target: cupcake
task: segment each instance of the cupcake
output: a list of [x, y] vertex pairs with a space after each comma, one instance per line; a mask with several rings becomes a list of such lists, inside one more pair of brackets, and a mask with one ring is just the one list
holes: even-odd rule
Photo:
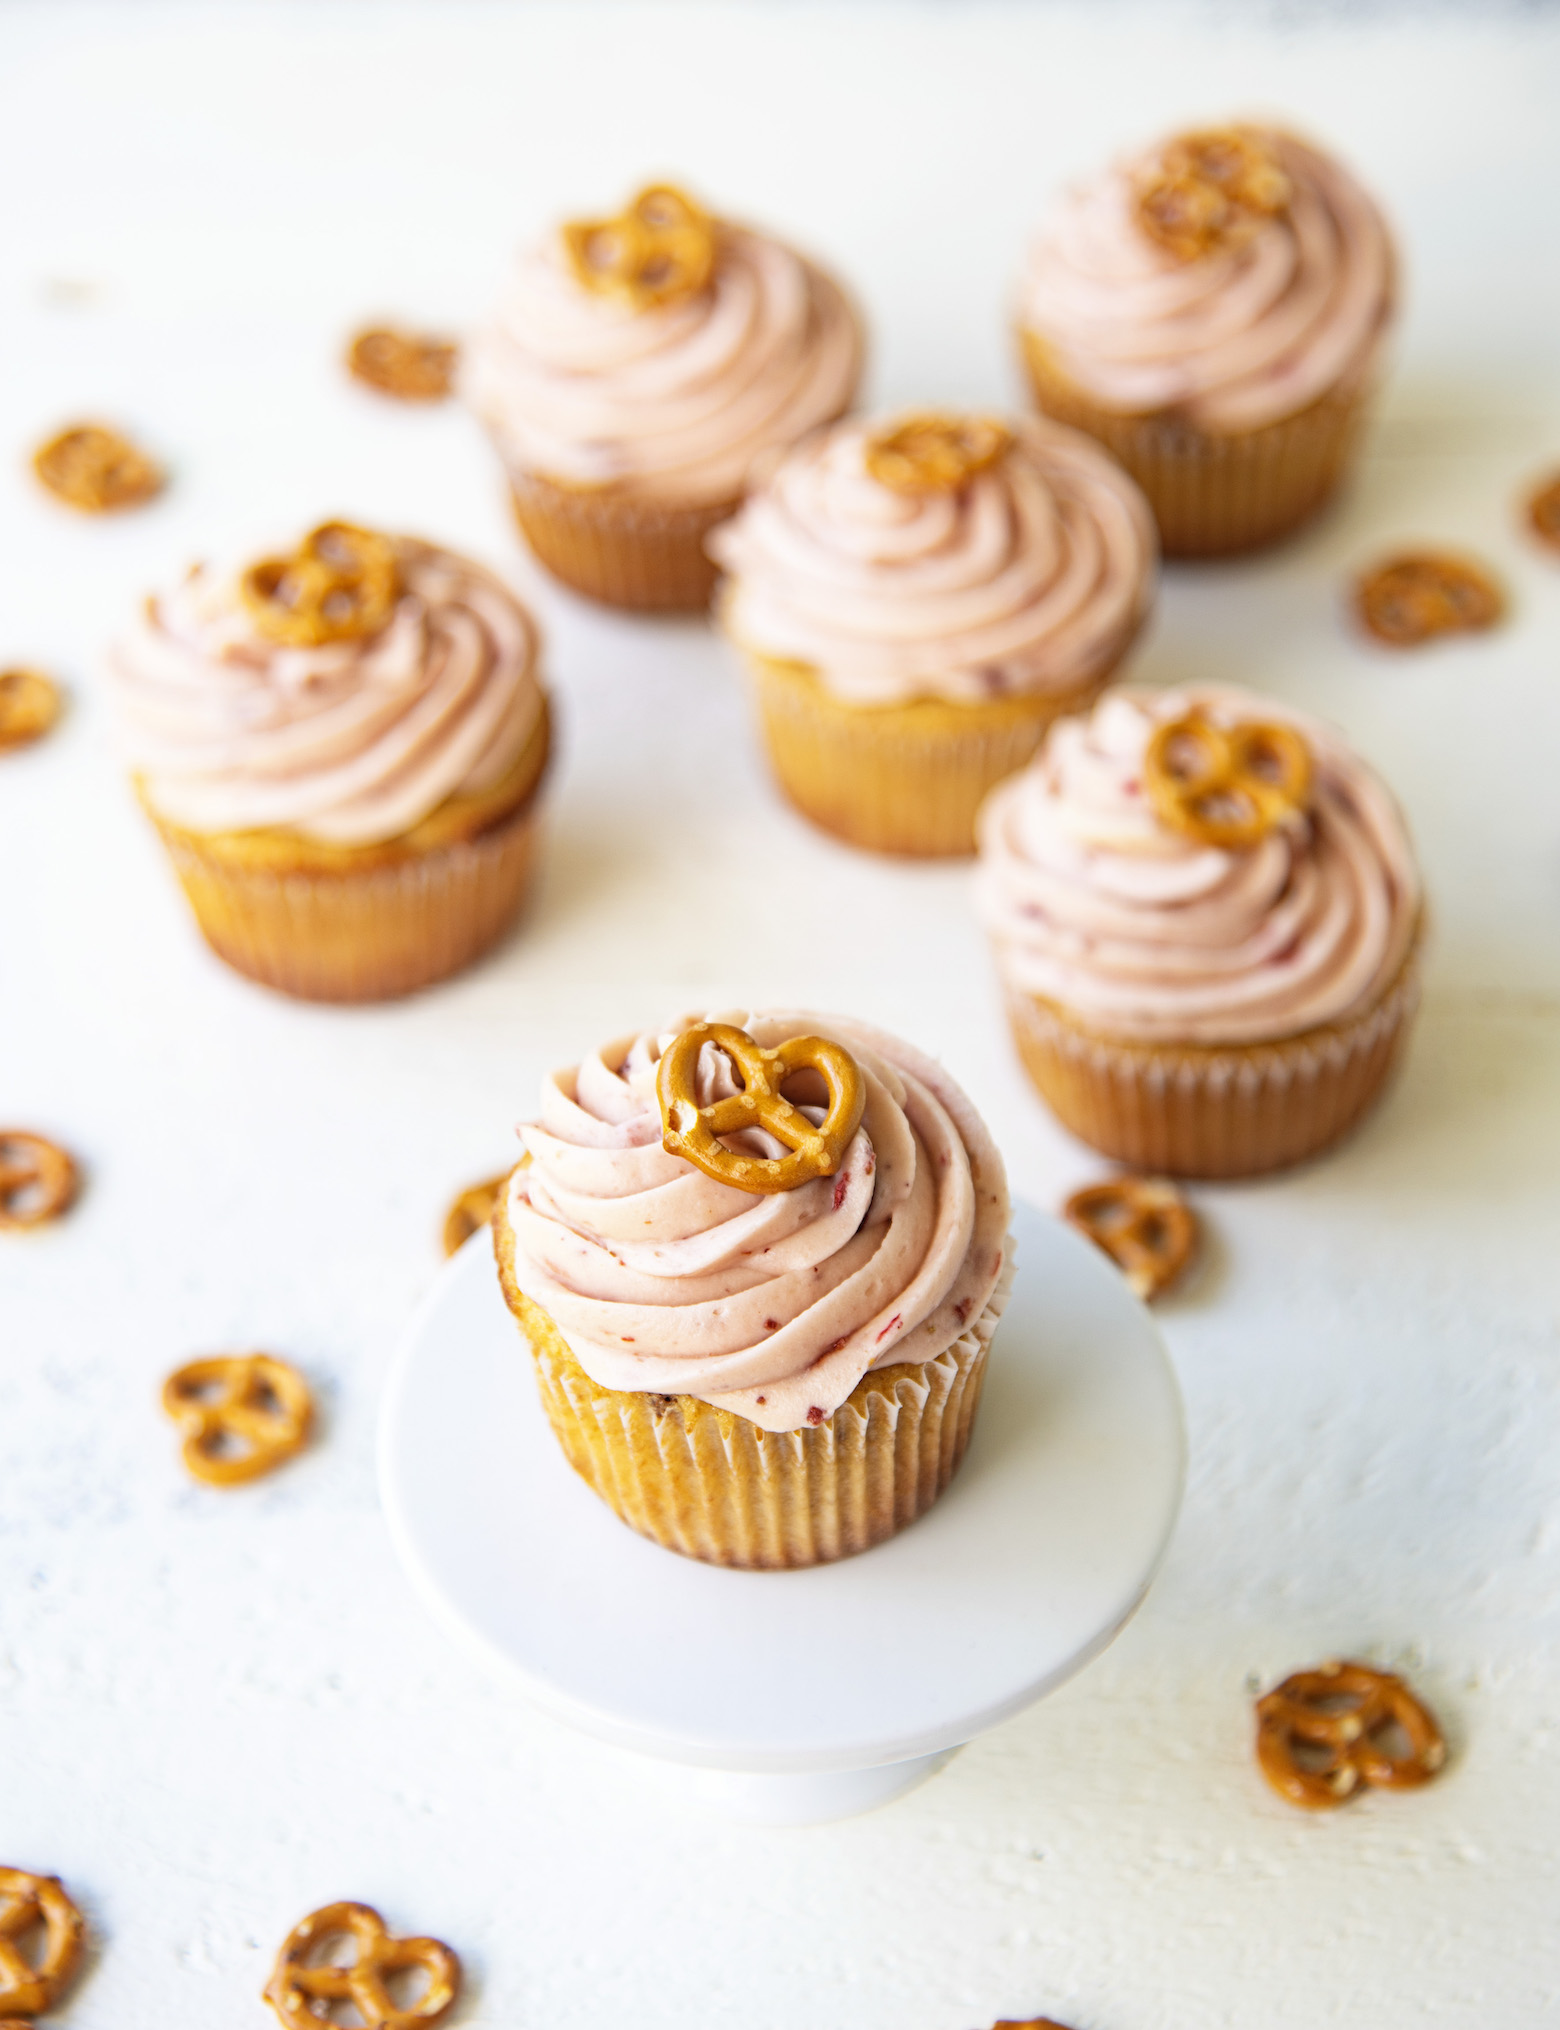
[[151, 598], [109, 658], [137, 790], [169, 853], [208, 944], [241, 974], [307, 1000], [370, 1001], [402, 994], [453, 974], [495, 943], [521, 908], [536, 849], [538, 792], [549, 755], [549, 708], [537, 674], [538, 634], [530, 617], [491, 572], [432, 544], [333, 522], [312, 531], [293, 553], [234, 568], [194, 567], [172, 591]]
[[870, 1548], [921, 1516], [948, 1484], [967, 1446], [993, 1333], [1010, 1285], [1009, 1201], [1001, 1156], [954, 1080], [913, 1048], [863, 1025], [795, 1012], [676, 1022], [664, 1031], [623, 1038], [543, 1083], [538, 1120], [520, 1129], [526, 1152], [494, 1214], [494, 1239], [504, 1293], [529, 1345], [545, 1410], [568, 1461], [625, 1523], [665, 1547], [719, 1565], [777, 1569], [816, 1565]]
[[1128, 475], [1084, 436], [1045, 422], [917, 414], [877, 421], [852, 420], [813, 436], [784, 458], [709, 546], [730, 576], [719, 601], [722, 623], [749, 661], [771, 762], [786, 796], [816, 824], [855, 845], [908, 855], [970, 854], [976, 813], [989, 788], [1029, 760], [1053, 718], [1087, 705], [1122, 660], [1148, 611], [1155, 583], [1155, 540], [1149, 510]]
[[647, 188], [619, 218], [567, 224], [521, 254], [499, 310], [470, 342], [464, 370], [465, 395], [491, 434], [506, 468], [521, 529], [542, 565], [575, 590], [620, 607], [697, 611], [707, 605], [715, 574], [703, 548], [706, 532], [737, 509], [755, 459], [847, 411], [859, 377], [863, 342], [857, 317], [840, 286], [823, 269], [782, 243], [750, 228], [711, 218], [683, 194], [664, 186]]
[[1034, 252], [1021, 292], [1019, 332], [1037, 403], [1046, 414], [1084, 429], [1108, 446], [1136, 477], [1153, 506], [1167, 556], [1225, 555], [1268, 543], [1292, 531], [1329, 500], [1350, 463], [1394, 308], [1396, 263], [1389, 232], [1374, 202], [1347, 170], [1319, 149], [1275, 128], [1244, 126], [1182, 134], [1068, 192]]
[[1415, 959], [1423, 915], [1419, 876], [1403, 819], [1384, 785], [1335, 733], [1315, 720], [1239, 690], [1195, 687], [1166, 693], [1114, 690], [1089, 715], [1059, 722], [1031, 768], [996, 790], [980, 816], [979, 911], [992, 938], [1016, 1043], [1034, 1083], [1067, 1128], [1109, 1156], [1134, 1166], [1188, 1176], [1227, 1178], [1268, 1171], [1316, 1154], [1343, 1136], [1380, 1096], [1418, 1002]]

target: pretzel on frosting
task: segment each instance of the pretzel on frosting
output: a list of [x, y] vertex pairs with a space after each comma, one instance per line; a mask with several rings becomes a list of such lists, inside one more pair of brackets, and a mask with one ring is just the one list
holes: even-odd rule
[[641, 190], [624, 212], [613, 218], [570, 222], [563, 227], [563, 240], [577, 281], [594, 293], [618, 296], [639, 310], [678, 301], [705, 288], [715, 268], [717, 225], [696, 202], [671, 185], [652, 185]]
[[[450, 2012], [460, 1994], [461, 1968], [457, 1954], [443, 1942], [427, 1937], [391, 1938], [379, 1913], [367, 1904], [344, 1901], [320, 1908], [299, 1922], [284, 1942], [263, 1995], [287, 2030], [315, 2030], [320, 2022], [335, 2022], [337, 2006], [350, 2003], [367, 2030], [430, 2030]], [[414, 1969], [426, 1974], [427, 1986], [415, 2001], [397, 2004], [387, 1978]], [[351, 1964], [310, 1962], [331, 1940], [350, 1939], [355, 1950]]]
[[1305, 741], [1295, 728], [1279, 723], [1247, 722], [1225, 730], [1196, 710], [1159, 726], [1149, 741], [1144, 760], [1144, 785], [1157, 815], [1167, 824], [1201, 843], [1233, 850], [1255, 845], [1282, 823], [1305, 812], [1310, 796], [1311, 760]]
[[1162, 1180], [1123, 1176], [1072, 1193], [1063, 1206], [1064, 1220], [1116, 1261], [1137, 1297], [1146, 1301], [1170, 1287], [1183, 1273], [1195, 1252], [1198, 1235], [1197, 1217], [1174, 1185]]
[[243, 572], [241, 594], [257, 629], [270, 640], [289, 647], [316, 646], [375, 633], [391, 618], [399, 591], [399, 575], [393, 545], [383, 535], [340, 521], [321, 524], [309, 533], [292, 555], [263, 559]]
[[[80, 1960], [84, 1934], [83, 1916], [58, 1878], [11, 1867], [0, 1867], [0, 2018], [30, 2018], [52, 2009], [66, 1988]], [[33, 1959], [24, 1956], [18, 1941], [42, 1927], [42, 1948]]]
[[162, 1397], [164, 1411], [184, 1428], [183, 1460], [190, 1473], [209, 1484], [228, 1487], [259, 1477], [290, 1458], [304, 1446], [312, 1420], [312, 1397], [305, 1380], [291, 1365], [266, 1353], [235, 1356], [214, 1356], [189, 1362], [166, 1380]]
[[[1257, 1701], [1258, 1727], [1256, 1749], [1259, 1766], [1272, 1787], [1289, 1802], [1310, 1810], [1333, 1809], [1363, 1787], [1411, 1788], [1429, 1781], [1445, 1764], [1445, 1744], [1435, 1720], [1399, 1676], [1358, 1663], [1334, 1660], [1294, 1674]], [[1389, 1727], [1400, 1731], [1408, 1752], [1394, 1756], [1380, 1738]]]
[[0, 1129], [0, 1229], [31, 1227], [53, 1219], [67, 1211], [74, 1200], [80, 1183], [75, 1163], [66, 1150], [42, 1136], [23, 1129]]
[[437, 401], [450, 395], [459, 351], [454, 341], [377, 326], [358, 333], [350, 343], [346, 364], [353, 377], [383, 394], [406, 401]]
[[160, 467], [119, 432], [97, 424], [79, 424], [62, 431], [38, 449], [33, 458], [34, 471], [45, 488], [66, 504], [84, 513], [110, 512], [142, 504], [159, 494], [166, 480]]
[[1247, 237], [1260, 219], [1288, 209], [1293, 186], [1270, 145], [1254, 132], [1230, 128], [1189, 133], [1172, 141], [1138, 181], [1136, 208], [1138, 221], [1145, 233], [1181, 261], [1191, 261]]
[[[656, 1077], [665, 1151], [684, 1158], [712, 1179], [746, 1192], [768, 1194], [789, 1190], [814, 1178], [833, 1173], [860, 1122], [865, 1104], [865, 1084], [858, 1064], [841, 1045], [817, 1036], [794, 1037], [774, 1049], [762, 1048], [748, 1032], [731, 1024], [700, 1022], [683, 1031], [661, 1056]], [[742, 1083], [742, 1090], [701, 1107], [696, 1094], [700, 1053], [710, 1043], [727, 1056]], [[782, 1096], [781, 1086], [796, 1073], [810, 1069], [822, 1076], [830, 1097], [825, 1117], [816, 1127], [805, 1112]], [[728, 1145], [719, 1138], [761, 1127], [786, 1147], [786, 1155], [771, 1159]]]
[[1485, 630], [1503, 616], [1505, 602], [1499, 587], [1483, 568], [1466, 558], [1440, 552], [1412, 552], [1395, 557], [1365, 573], [1354, 587], [1354, 604], [1361, 623], [1375, 639], [1394, 647], [1413, 647], [1444, 633]]
[[53, 681], [41, 672], [30, 668], [17, 667], [0, 670], [0, 751], [29, 743], [48, 732], [58, 718], [60, 707], [60, 693]]
[[911, 493], [954, 492], [1004, 457], [1013, 442], [1009, 429], [995, 418], [930, 411], [913, 413], [875, 431], [865, 440], [864, 461], [868, 474], [894, 491]]

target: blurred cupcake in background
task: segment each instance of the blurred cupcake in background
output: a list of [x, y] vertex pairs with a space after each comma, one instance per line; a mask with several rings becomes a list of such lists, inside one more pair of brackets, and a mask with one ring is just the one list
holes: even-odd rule
[[855, 396], [864, 345], [857, 315], [839, 284], [817, 264], [765, 233], [714, 217], [669, 185], [642, 190], [620, 217], [568, 223], [520, 254], [501, 304], [467, 347], [463, 390], [504, 460], [521, 529], [542, 565], [575, 590], [625, 608], [695, 611], [706, 606], [715, 577], [703, 537], [737, 508], [756, 458], [845, 413]]
[[1352, 460], [1395, 306], [1396, 258], [1382, 213], [1349, 171], [1322, 150], [1271, 126], [1241, 125], [1177, 135], [1071, 189], [1060, 201], [1034, 250], [1020, 293], [1019, 332], [1035, 398], [1043, 412], [1097, 436], [1132, 471], [1152, 503], [1167, 556], [1224, 555], [1267, 544], [1299, 526], [1332, 496]]
[[1134, 481], [1087, 437], [1044, 421], [930, 413], [845, 422], [813, 436], [777, 463], [736, 519], [712, 535], [710, 548], [730, 577], [719, 600], [721, 623], [749, 660], [770, 760], [786, 796], [817, 825], [858, 846], [908, 855], [970, 854], [976, 813], [989, 788], [1029, 760], [1053, 718], [1088, 704], [1125, 656], [1152, 603], [1157, 565], [1152, 517]]
[[292, 552], [227, 570], [198, 565], [170, 592], [150, 597], [108, 660], [138, 794], [168, 849], [204, 936], [216, 952], [243, 975], [305, 999], [366, 1002], [402, 994], [453, 974], [497, 941], [521, 908], [535, 856], [538, 795], [551, 747], [549, 704], [538, 677], [539, 637], [533, 620], [497, 578], [477, 564], [433, 544], [333, 522], [312, 530]]

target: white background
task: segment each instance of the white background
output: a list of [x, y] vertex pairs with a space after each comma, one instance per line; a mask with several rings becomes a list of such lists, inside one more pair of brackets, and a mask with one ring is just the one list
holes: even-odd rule
[[[80, 1210], [46, 1235], [0, 1239], [0, 1860], [63, 1873], [90, 1912], [93, 1960], [60, 2019], [71, 2030], [200, 2030], [262, 2021], [257, 1994], [282, 1934], [315, 1903], [352, 1895], [457, 1945], [471, 1973], [464, 2023], [588, 2030], [737, 2023], [749, 2030], [960, 2030], [1043, 2009], [1084, 2030], [1438, 2024], [1529, 2030], [1559, 2021], [1556, 1682], [1560, 1555], [1556, 1130], [1560, 1083], [1560, 568], [1521, 536], [1518, 495], [1560, 453], [1559, 38], [1547, 13], [1401, 11], [1304, 23], [1257, 9], [735, 5], [115, 7], [11, 3], [0, 11], [0, 656], [59, 670], [73, 707], [53, 739], [0, 761], [0, 1118], [57, 1134], [89, 1167]], [[1437, 936], [1407, 1077], [1351, 1147], [1291, 1179], [1196, 1193], [1212, 1234], [1204, 1272], [1163, 1314], [1188, 1401], [1193, 1465], [1184, 1519], [1159, 1589], [1120, 1645], [1064, 1693], [970, 1749], [927, 1789], [869, 1819], [783, 1834], [713, 1824], [649, 1788], [626, 1762], [522, 1710], [429, 1624], [392, 1563], [372, 1481], [376, 1401], [398, 1331], [433, 1273], [446, 1198], [505, 1163], [541, 1072], [599, 1039], [690, 1005], [797, 1000], [860, 1013], [941, 1053], [993, 1121], [1018, 1189], [1045, 1205], [1100, 1166], [1051, 1127], [1009, 1055], [963, 869], [883, 866], [812, 835], [777, 803], [756, 757], [732, 658], [699, 627], [599, 616], [537, 581], [511, 536], [488, 449], [454, 409], [408, 413], [349, 385], [336, 362], [352, 325], [385, 312], [460, 328], [494, 294], [509, 244], [557, 213], [610, 206], [650, 172], [795, 235], [839, 264], [872, 318], [874, 398], [997, 404], [1017, 396], [1006, 318], [1024, 240], [1061, 177], [1168, 123], [1274, 108], [1341, 148], [1385, 198], [1407, 244], [1407, 317], [1385, 415], [1358, 486], [1328, 523], [1270, 561], [1172, 572], [1136, 672], [1243, 680], [1332, 715], [1399, 789], [1424, 850]], [[189, 560], [342, 513], [452, 541], [500, 564], [543, 612], [564, 731], [543, 888], [526, 929], [468, 978], [399, 1007], [343, 1012], [289, 1005], [227, 974], [204, 951], [116, 766], [97, 657], [133, 598]], [[1432, 1790], [1302, 1818], [1265, 1791], [1249, 1757], [1250, 1686], [1338, 1650], [1405, 1666], [1444, 1718], [1454, 1760]], [[188, 1484], [155, 1398], [162, 1374], [196, 1352], [257, 1345], [298, 1360], [323, 1402], [320, 1442], [274, 1481], [226, 1495]], [[1351, 639], [1338, 600], [1349, 571], [1397, 538], [1456, 539], [1490, 558], [1513, 592], [1499, 636], [1398, 658]], [[25, 454], [48, 429], [83, 413], [126, 423], [174, 469], [163, 502], [98, 526], [35, 491]]]

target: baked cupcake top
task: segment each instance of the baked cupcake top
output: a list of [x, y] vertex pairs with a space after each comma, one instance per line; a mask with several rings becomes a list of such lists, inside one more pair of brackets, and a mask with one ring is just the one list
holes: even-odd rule
[[1211, 432], [1244, 432], [1296, 413], [1333, 389], [1353, 385], [1368, 374], [1393, 307], [1394, 259], [1389, 233], [1375, 204], [1350, 173], [1326, 153], [1291, 135], [1269, 127], [1241, 126], [1179, 136], [1117, 164], [1065, 194], [1033, 253], [1021, 293], [1020, 323], [1047, 346], [1067, 378], [1104, 408], [1132, 415], [1174, 410]]
[[[823, 1422], [872, 1368], [933, 1359], [971, 1331], [989, 1338], [1007, 1291], [1009, 1198], [1002, 1160], [970, 1102], [943, 1069], [909, 1046], [864, 1025], [800, 1012], [710, 1018], [743, 1029], [759, 1051], [805, 1036], [842, 1049], [859, 1074], [856, 1125], [815, 1070], [785, 1075], [784, 1091], [810, 1123], [842, 1138], [833, 1168], [783, 1188], [740, 1189], [662, 1145], [674, 1134], [656, 1091], [662, 1057], [677, 1048], [694, 1102], [703, 1107], [745, 1089], [725, 1049], [699, 1035], [678, 1046], [692, 1022], [619, 1040], [543, 1083], [538, 1120], [520, 1127], [528, 1158], [512, 1176], [501, 1221], [501, 1254], [512, 1236], [512, 1273], [520, 1290], [549, 1313], [582, 1367], [599, 1386], [626, 1391], [689, 1394], [776, 1432]], [[785, 1145], [760, 1126], [722, 1134], [718, 1155], [784, 1159]]]
[[834, 278], [787, 245], [749, 228], [710, 218], [678, 191], [652, 186], [620, 218], [563, 226], [520, 254], [501, 304], [467, 347], [463, 376], [466, 396], [514, 467], [571, 485], [700, 506], [739, 499], [757, 456], [792, 441], [848, 408], [859, 376], [862, 346], [857, 316]]
[[447, 550], [408, 537], [385, 537], [338, 522], [313, 531], [293, 554], [237, 567], [195, 566], [174, 589], [148, 598], [107, 662], [133, 768], [157, 814], [202, 834], [276, 827], [322, 843], [357, 847], [398, 837], [453, 795], [477, 795], [502, 783], [541, 728], [545, 702], [537, 671], [539, 636], [529, 615], [491, 572]]
[[1422, 904], [1419, 877], [1402, 816], [1381, 781], [1328, 726], [1269, 700], [1235, 689], [1188, 687], [1165, 693], [1112, 689], [1089, 714], [1058, 720], [1033, 764], [991, 792], [979, 821], [978, 904], [1008, 986], [1053, 1002], [1096, 1032], [1143, 1040], [1240, 1044], [1296, 1034], [1355, 1013], [1392, 984], [1413, 945]]
[[1048, 421], [915, 414], [844, 422], [809, 438], [780, 460], [733, 520], [712, 533], [707, 547], [730, 576], [720, 601], [723, 624], [749, 652], [814, 668], [829, 690], [850, 704], [886, 706], [924, 697], [981, 703], [1023, 692], [1064, 692], [1117, 661], [1145, 615], [1155, 581], [1156, 539], [1149, 508], [1132, 479], [1088, 437]]

